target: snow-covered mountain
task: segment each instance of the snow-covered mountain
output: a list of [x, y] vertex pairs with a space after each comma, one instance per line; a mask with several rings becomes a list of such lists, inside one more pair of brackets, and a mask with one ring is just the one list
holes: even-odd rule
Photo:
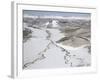
[[23, 20], [24, 26], [23, 32], [25, 33], [23, 35], [25, 42], [23, 42], [24, 46], [24, 63], [23, 65], [24, 69], [44, 68], [50, 68], [67, 67], [76, 67], [85, 66], [89, 66], [91, 65], [90, 44], [90, 39], [91, 35], [90, 32], [91, 22], [89, 18], [83, 17], [70, 17], [52, 16], [24, 16]]
[[56, 19], [79, 19], [86, 20], [90, 20], [90, 17], [82, 17], [72, 16], [68, 17], [64, 16], [34, 16], [30, 15], [32, 16], [28, 15], [24, 15], [24, 18], [40, 18], [49, 19], [47, 18]]

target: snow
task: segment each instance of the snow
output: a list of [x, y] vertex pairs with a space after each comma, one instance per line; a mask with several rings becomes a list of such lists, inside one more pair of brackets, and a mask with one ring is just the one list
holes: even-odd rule
[[36, 16], [24, 15], [24, 18], [45, 18], [46, 19], [50, 18], [54, 19], [52, 18], [61, 19], [70, 19], [68, 20], [73, 19], [77, 20], [78, 19], [82, 20], [82, 19], [86, 20], [90, 20], [90, 17], [84, 17], [72, 16], [67, 17], [69, 16], [62, 16], [64, 17], [60, 16], [38, 16], [40, 17]]
[[[71, 54], [71, 59], [68, 64], [65, 64], [65, 62], [64, 58], [65, 52], [62, 52], [61, 49], [60, 49], [53, 45], [50, 45], [50, 49], [45, 53], [45, 57], [47, 57], [43, 59], [36, 62], [36, 63], [30, 65], [25, 69], [29, 69], [42, 68], [59, 68], [66, 67], [70, 67], [70, 63], [73, 63], [73, 65], [71, 66], [75, 67], [79, 65], [81, 65], [88, 66], [86, 65], [90, 64], [91, 59], [90, 58], [90, 54], [88, 53], [88, 49], [86, 48], [82, 48], [82, 47], [78, 49], [79, 48], [75, 49], [72, 50], [68, 48], [66, 49], [71, 53], [70, 56]], [[35, 58], [38, 57], [38, 56], [37, 52], [38, 53], [44, 49], [49, 42], [50, 41], [42, 40], [44, 39], [38, 40], [37, 38], [36, 42], [34, 39], [31, 39], [31, 40], [27, 42], [28, 43], [24, 45], [24, 56], [25, 54], [24, 58], [24, 62], [26, 63], [31, 61]], [[80, 60], [78, 60], [78, 58], [83, 60], [83, 62]], [[77, 56], [74, 56], [75, 55]]]
[[[31, 27], [28, 27], [27, 23], [24, 23], [24, 28], [28, 28], [28, 29], [32, 30], [32, 36], [28, 41], [24, 43], [23, 49], [24, 59], [23, 57], [24, 64], [22, 65], [29, 64], [27, 65], [26, 65], [25, 69], [29, 69], [44, 68], [53, 68], [72, 67], [89, 66], [91, 65], [91, 56], [89, 52], [89, 49], [85, 46], [87, 46], [86, 44], [75, 48], [76, 47], [60, 44], [61, 43], [57, 43], [55, 42], [59, 40], [64, 37], [66, 36], [58, 29], [51, 28], [51, 29], [44, 27], [40, 29], [36, 29]], [[52, 23], [53, 27], [59, 27], [57, 21], [53, 20]], [[48, 38], [48, 33], [45, 31], [49, 31], [50, 34], [48, 39], [47, 36]], [[66, 51], [67, 51], [71, 54], [67, 54], [67, 57], [66, 55]], [[47, 25], [50, 23], [48, 22], [46, 23], [44, 24]], [[65, 51], [61, 50], [64, 49], [65, 49]], [[51, 42], [52, 40], [53, 42], [53, 43]]]

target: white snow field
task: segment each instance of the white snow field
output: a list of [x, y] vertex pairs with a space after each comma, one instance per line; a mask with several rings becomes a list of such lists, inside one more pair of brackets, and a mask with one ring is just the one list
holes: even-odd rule
[[[24, 42], [23, 43], [23, 64], [24, 62], [23, 67], [25, 69], [30, 69], [53, 68], [60, 68], [75, 67], [79, 67], [90, 66], [91, 64], [90, 44], [90, 36], [89, 32], [90, 26], [89, 27], [87, 26], [86, 25], [88, 25], [88, 23], [87, 21], [90, 19], [83, 20], [83, 19], [85, 18], [79, 18], [78, 17], [78, 21], [79, 19], [81, 24], [81, 19], [82, 19], [84, 24], [86, 22], [85, 28], [83, 24], [83, 27], [81, 28], [80, 26], [75, 33], [75, 29], [71, 29], [71, 27], [66, 26], [64, 22], [61, 24], [64, 24], [65, 26], [65, 28], [61, 26], [60, 25], [59, 20], [52, 20], [52, 22], [47, 21], [42, 23], [40, 19], [39, 21], [43, 24], [32, 24], [32, 26], [30, 26], [28, 25], [32, 22], [24, 22], [24, 29], [27, 28], [25, 29], [31, 30], [31, 37], [29, 38]], [[62, 28], [64, 28], [65, 32], [62, 32]], [[26, 20], [30, 19], [31, 17], [28, 18], [28, 15]], [[52, 26], [48, 28], [48, 25], [50, 25]], [[63, 40], [64, 36], [66, 38]], [[68, 19], [69, 21], [72, 19]], [[76, 17], [75, 20], [77, 20]], [[69, 31], [66, 30], [69, 29]], [[81, 35], [81, 36], [78, 35], [82, 34]], [[76, 26], [75, 28], [77, 28]], [[33, 21], [34, 23], [34, 20]], [[75, 34], [76, 33], [78, 34]], [[26, 37], [27, 39], [27, 36]], [[69, 38], [70, 37], [72, 38]]]

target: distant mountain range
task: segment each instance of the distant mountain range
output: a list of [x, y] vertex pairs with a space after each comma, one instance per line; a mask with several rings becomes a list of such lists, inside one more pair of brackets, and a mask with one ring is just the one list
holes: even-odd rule
[[79, 19], [90, 20], [90, 17], [82, 17], [72, 16], [68, 17], [64, 16], [66, 17], [60, 16], [34, 16], [24, 15], [24, 18], [45, 18], [48, 19], [49, 18], [56, 19], [54, 18], [59, 19]]

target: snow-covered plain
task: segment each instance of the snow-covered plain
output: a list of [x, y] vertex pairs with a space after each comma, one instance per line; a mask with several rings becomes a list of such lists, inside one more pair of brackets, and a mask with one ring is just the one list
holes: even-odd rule
[[[32, 18], [27, 16], [28, 17], [24, 17], [24, 22], [23, 20], [24, 26], [23, 24], [24, 30], [24, 32], [26, 28], [28, 34], [24, 35], [23, 33], [24, 38], [23, 39], [23, 68], [26, 69], [46, 68], [55, 68], [72, 67], [79, 67], [90, 66], [91, 64], [90, 44], [90, 36], [91, 38], [90, 31], [90, 20], [88, 19], [80, 18], [76, 19], [75, 17], [75, 20], [71, 18], [72, 19], [67, 18], [69, 19], [60, 20], [62, 19], [55, 19], [57, 18], [52, 19], [40, 18], [36, 17], [36, 19]], [[28, 33], [29, 29], [31, 32], [32, 33]], [[24, 43], [24, 39], [26, 39], [25, 41]], [[31, 35], [31, 37], [28, 36]]]

